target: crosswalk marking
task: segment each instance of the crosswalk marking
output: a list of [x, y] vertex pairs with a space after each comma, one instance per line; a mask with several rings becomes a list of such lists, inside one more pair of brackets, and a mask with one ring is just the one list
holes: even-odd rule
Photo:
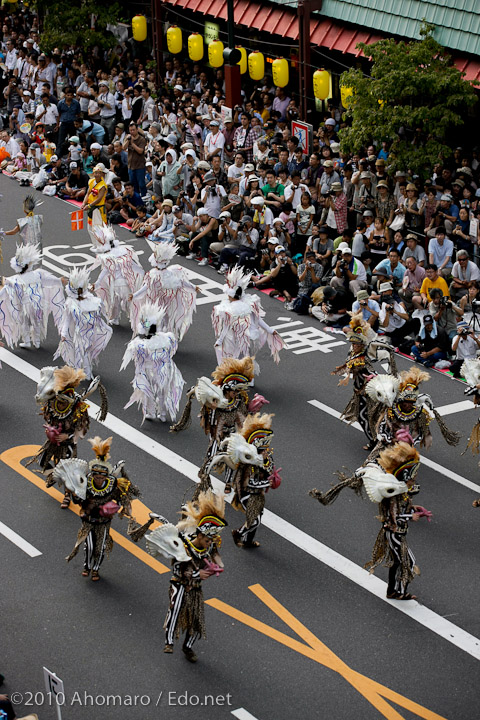
[[2, 522], [0, 522], [0, 534], [9, 540], [31, 557], [37, 557], [42, 555], [42, 553], [17, 533]]

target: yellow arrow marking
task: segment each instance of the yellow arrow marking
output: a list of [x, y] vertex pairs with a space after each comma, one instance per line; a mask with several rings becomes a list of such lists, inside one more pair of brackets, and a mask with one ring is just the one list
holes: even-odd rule
[[388, 720], [405, 720], [403, 716], [388, 703], [387, 699], [426, 720], [446, 720], [445, 718], [348, 667], [344, 662], [259, 584], [249, 588], [260, 600], [292, 629], [305, 643], [300, 642], [264, 623], [215, 598], [206, 601], [207, 604], [278, 642], [322, 665], [337, 672], [374, 706]]
[[[24, 445], [11, 448], [0, 454], [0, 460], [60, 503], [63, 498], [63, 494], [53, 487], [47, 488], [43, 479], [39, 477], [22, 465], [21, 461], [38, 453], [41, 446], [31, 445]], [[110, 533], [115, 542], [147, 565], [160, 574], [169, 573], [170, 569], [151, 556], [134, 543], [115, 530], [111, 529]], [[132, 503], [132, 510], [136, 519], [142, 524], [148, 520], [150, 509], [136, 498]], [[79, 516], [80, 512], [78, 505], [72, 504], [69, 509]]]

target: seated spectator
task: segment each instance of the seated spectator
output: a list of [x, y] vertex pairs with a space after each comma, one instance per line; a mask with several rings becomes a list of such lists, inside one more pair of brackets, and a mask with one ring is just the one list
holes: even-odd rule
[[51, 171], [46, 185], [55, 186], [57, 191], [65, 185], [67, 180], [67, 168], [64, 162], [56, 155], [52, 155], [50, 163]]
[[463, 321], [458, 323], [456, 332], [452, 342], [452, 350], [455, 354], [455, 359], [451, 365], [450, 369], [454, 377], [461, 378], [460, 370], [465, 359], [476, 359], [480, 345], [480, 338], [476, 336], [474, 330], [465, 322]]
[[[127, 220], [127, 224], [131, 232], [136, 234], [138, 238], [139, 237], [143, 237], [145, 233], [145, 224], [148, 217], [147, 213], [147, 209], [145, 205], [139, 205], [136, 209], [136, 218], [131, 218]], [[152, 239], [154, 239], [152, 235]]]
[[430, 240], [428, 245], [429, 261], [430, 264], [436, 264], [438, 267], [438, 271], [443, 277], [447, 278], [451, 275], [452, 267], [452, 258], [454, 250], [454, 245], [452, 241], [446, 237], [446, 232], [444, 227], [438, 227], [435, 232], [435, 237]]
[[[319, 305], [315, 305], [311, 310], [312, 315], [322, 322], [327, 323], [333, 327], [342, 328], [346, 326], [350, 320], [348, 309], [350, 305], [347, 292], [342, 287], [337, 289], [331, 286], [326, 286], [323, 290], [323, 300]], [[314, 297], [317, 292], [322, 292], [321, 287], [314, 293]]]
[[388, 257], [377, 264], [373, 271], [373, 277], [377, 276], [378, 282], [390, 281], [395, 288], [401, 288], [406, 269], [400, 262], [400, 258], [398, 250], [396, 248], [392, 248], [389, 252]]
[[88, 187], [89, 177], [87, 173], [79, 166], [77, 162], [71, 162], [69, 166], [70, 170], [70, 174], [69, 174], [65, 184], [57, 193], [59, 196], [76, 200], [82, 200], [84, 197]]
[[463, 296], [460, 300], [458, 304], [463, 309], [465, 314], [463, 319], [470, 320], [474, 309], [477, 314], [480, 313], [480, 281], [476, 281], [473, 286], [468, 289], [468, 294]]
[[190, 252], [187, 256], [187, 259], [196, 259], [198, 247], [200, 248], [199, 266], [204, 266], [208, 265], [208, 255], [210, 245], [218, 239], [218, 231], [219, 223], [218, 219], [205, 208], [200, 208], [193, 220], [193, 228], [189, 245]]
[[405, 265], [408, 257], [414, 257], [417, 264], [423, 268], [425, 265], [426, 259], [426, 255], [423, 247], [419, 244], [417, 235], [412, 234], [408, 234], [405, 239], [406, 243], [406, 247], [404, 251], [403, 250], [402, 260]]
[[406, 259], [406, 268], [401, 287], [398, 292], [401, 299], [405, 301], [406, 306], [409, 308], [412, 304], [413, 295], [419, 294], [423, 281], [426, 277], [426, 273], [423, 267], [419, 266], [413, 254]]
[[126, 223], [129, 219], [136, 219], [137, 215], [136, 210], [137, 206], [143, 205], [143, 201], [140, 195], [134, 191], [133, 183], [129, 181], [124, 185], [123, 200], [121, 214]]
[[298, 289], [297, 268], [291, 257], [286, 254], [286, 249], [280, 245], [275, 246], [275, 262], [271, 270], [269, 277], [274, 289], [270, 294], [271, 297], [277, 296], [284, 297], [289, 304], [293, 298], [297, 296]]
[[348, 247], [342, 249], [342, 256], [336, 263], [334, 271], [335, 275], [330, 282], [330, 285], [336, 289], [341, 288], [348, 290], [354, 295], [361, 289], [367, 289], [366, 273], [363, 265], [361, 261], [354, 258], [352, 254], [352, 250]]
[[374, 330], [378, 329], [380, 309], [380, 306], [376, 300], [370, 297], [367, 290], [361, 290], [357, 292], [356, 299], [352, 306], [352, 313], [362, 312], [362, 316], [364, 321], [369, 323]]
[[468, 253], [464, 248], [457, 251], [457, 259], [452, 268], [452, 275], [453, 279], [449, 287], [451, 297], [457, 301], [465, 295], [468, 295], [468, 289], [474, 285], [480, 278], [480, 271], [477, 265], [469, 259]]
[[379, 288], [380, 298], [379, 326], [382, 330], [389, 338], [392, 345], [396, 346], [400, 346], [408, 333], [410, 329], [409, 316], [404, 303], [395, 299], [393, 286], [389, 281], [381, 284]]
[[299, 265], [297, 270], [299, 287], [298, 291], [298, 295], [304, 295], [310, 297], [316, 288], [320, 286], [320, 281], [323, 270], [322, 266], [316, 261], [316, 254], [311, 250], [307, 250], [305, 254], [305, 261]]
[[443, 329], [437, 328], [436, 323], [431, 314], [426, 314], [423, 319], [423, 323], [419, 334], [416, 339], [414, 344], [411, 349], [411, 353], [417, 362], [427, 367], [432, 367], [436, 362], [446, 359], [450, 343], [447, 335]]
[[436, 211], [433, 215], [428, 228], [426, 228], [426, 233], [427, 237], [431, 238], [435, 237], [437, 228], [442, 227], [444, 228], [444, 234], [451, 234], [459, 216], [459, 208], [453, 202], [452, 196], [448, 194], [441, 195], [439, 205]]
[[444, 278], [439, 275], [437, 265], [433, 263], [426, 266], [425, 270], [426, 276], [422, 283], [419, 294], [414, 294], [411, 301], [416, 309], [424, 309], [431, 301], [430, 292], [432, 288], [440, 288], [445, 297], [450, 297], [447, 284]]
[[438, 328], [444, 329], [451, 341], [457, 332], [457, 322], [464, 316], [464, 311], [448, 298], [444, 298], [442, 291], [438, 288], [433, 288], [430, 293], [432, 299], [428, 307], [429, 313], [433, 316]]
[[470, 221], [469, 210], [465, 207], [460, 207], [459, 212], [459, 217], [452, 231], [452, 237], [454, 240], [457, 250], [465, 250], [469, 254], [472, 250], [472, 239], [470, 235]]

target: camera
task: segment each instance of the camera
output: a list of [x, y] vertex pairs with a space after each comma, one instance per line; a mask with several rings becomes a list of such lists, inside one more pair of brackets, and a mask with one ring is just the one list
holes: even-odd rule
[[461, 337], [467, 337], [470, 333], [470, 328], [463, 328], [460, 333]]
[[243, 231], [245, 228], [245, 223], [239, 223], [238, 226], [238, 231]]
[[480, 301], [476, 300], [472, 300], [471, 305], [472, 307], [472, 311], [478, 313], [476, 312], [480, 312]]
[[441, 298], [440, 305], [445, 307], [449, 307], [453, 304], [452, 303], [449, 299], [449, 298], [444, 296], [444, 297]]
[[364, 300], [359, 302], [360, 306], [365, 307], [369, 306], [368, 305], [368, 301]]
[[324, 304], [327, 314], [331, 312], [332, 310], [332, 305], [330, 302], [326, 301], [324, 301]]
[[341, 270], [345, 270], [348, 266], [347, 262], [343, 260], [342, 259], [339, 263], [339, 267]]

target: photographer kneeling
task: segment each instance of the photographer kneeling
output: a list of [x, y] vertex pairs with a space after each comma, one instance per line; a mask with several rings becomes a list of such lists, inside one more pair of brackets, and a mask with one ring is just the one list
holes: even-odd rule
[[464, 311], [447, 297], [444, 296], [442, 290], [438, 288], [433, 288], [430, 292], [431, 301], [428, 307], [429, 312], [431, 313], [437, 325], [437, 327], [444, 330], [448, 336], [451, 342], [457, 334], [457, 321], [464, 316]]
[[432, 316], [428, 314], [423, 317], [423, 323], [419, 334], [416, 339], [415, 343], [410, 350], [416, 362], [418, 362], [426, 367], [432, 367], [436, 362], [447, 359], [447, 350], [450, 344], [447, 336], [444, 330], [437, 328], [436, 324]]
[[362, 262], [352, 256], [352, 251], [349, 247], [345, 247], [342, 251], [341, 259], [337, 261], [335, 268], [335, 275], [330, 282], [330, 285], [336, 289], [342, 289], [349, 290], [355, 297], [359, 290], [367, 289], [366, 272]]
[[461, 377], [460, 369], [465, 359], [476, 359], [477, 352], [480, 347], [480, 340], [475, 334], [473, 330], [467, 323], [462, 321], [458, 323], [456, 336], [454, 338], [452, 344], [452, 351], [455, 352], [456, 357], [450, 368], [455, 378]]
[[408, 313], [402, 301], [398, 302], [394, 296], [393, 286], [390, 282], [380, 283], [379, 291], [380, 293], [380, 311], [379, 315], [380, 327], [389, 338], [392, 346], [400, 346], [402, 342], [410, 330], [411, 324]]

